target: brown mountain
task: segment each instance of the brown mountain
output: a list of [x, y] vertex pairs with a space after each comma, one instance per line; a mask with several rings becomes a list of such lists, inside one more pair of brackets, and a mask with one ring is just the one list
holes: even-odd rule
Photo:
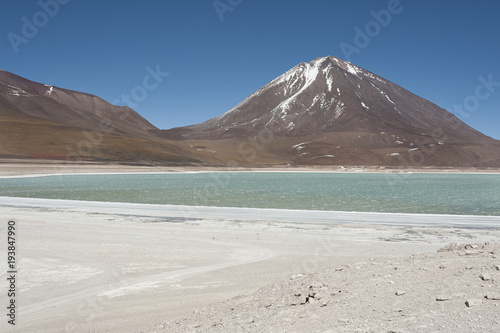
[[48, 158], [78, 160], [99, 160], [156, 163], [187, 163], [198, 162], [177, 142], [173, 143], [155, 136], [154, 132], [159, 130], [133, 110], [127, 107], [119, 107], [111, 104], [96, 96], [34, 82], [5, 71], [0, 70], [0, 157], [41, 158]]
[[500, 142], [484, 135], [462, 122], [452, 114], [432, 103], [377, 75], [352, 64], [333, 57], [323, 57], [308, 63], [301, 63], [261, 88], [225, 114], [197, 125], [164, 131], [164, 135], [179, 136], [220, 155], [213, 153], [213, 161], [223, 162], [231, 159], [238, 163], [263, 164], [321, 164], [344, 165], [453, 166], [500, 166]]
[[375, 74], [334, 57], [323, 57], [308, 63], [301, 63], [261, 88], [225, 114], [197, 125], [166, 130], [159, 130], [130, 108], [113, 106], [97, 96], [33, 82], [0, 69], [0, 157], [12, 157], [141, 162], [149, 164], [183, 164], [200, 163], [222, 165], [268, 166], [273, 165], [359, 165], [415, 167], [426, 166], [477, 167], [500, 167], [500, 142], [486, 136], [470, 127], [448, 112], [432, 103]]

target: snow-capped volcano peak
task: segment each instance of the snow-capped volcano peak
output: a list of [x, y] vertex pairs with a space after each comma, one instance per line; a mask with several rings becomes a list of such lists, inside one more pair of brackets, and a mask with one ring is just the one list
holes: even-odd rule
[[189, 127], [187, 138], [224, 138], [252, 136], [263, 130], [270, 131], [276, 136], [304, 136], [335, 132], [358, 131], [374, 133], [391, 132], [395, 128], [416, 134], [431, 133], [436, 127], [445, 128], [450, 127], [445, 120], [449, 113], [435, 105], [376, 75], [351, 63], [331, 56], [317, 58], [308, 63], [302, 62], [262, 87], [232, 109], [220, 116], [200, 124]]
[[325, 57], [317, 58], [311, 62], [311, 66], [312, 65], [319, 68], [327, 68], [332, 66], [336, 66], [341, 68], [346, 71], [358, 77], [363, 74], [363, 70], [351, 63], [332, 56], [327, 56]]

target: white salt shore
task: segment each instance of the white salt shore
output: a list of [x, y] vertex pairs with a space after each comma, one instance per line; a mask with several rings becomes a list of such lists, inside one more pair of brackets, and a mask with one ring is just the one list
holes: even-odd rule
[[[15, 328], [1, 321], [0, 331], [13, 332], [106, 332], [132, 332], [155, 331], [158, 323], [193, 317], [193, 311], [243, 295], [251, 295], [261, 288], [284, 281], [297, 274], [317, 274], [328, 269], [356, 266], [360, 262], [393, 260], [423, 252], [434, 252], [448, 243], [493, 242], [500, 243], [500, 216], [423, 215], [230, 208], [177, 206], [0, 197], [1, 224], [0, 233], [5, 236], [7, 220], [16, 220], [18, 235], [18, 320]], [[2, 281], [6, 273], [4, 252], [0, 252]], [[185, 326], [177, 331], [189, 331]]]
[[217, 207], [145, 204], [85, 201], [49, 199], [0, 197], [0, 201], [2, 206], [54, 209], [69, 211], [90, 212], [95, 212], [133, 216], [144, 216], [171, 219], [216, 219], [246, 221], [277, 221], [288, 222], [363, 225], [414, 226], [449, 227], [478, 228], [500, 228], [500, 216], [417, 214], [362, 212], [349, 212], [302, 210], [270, 209]]

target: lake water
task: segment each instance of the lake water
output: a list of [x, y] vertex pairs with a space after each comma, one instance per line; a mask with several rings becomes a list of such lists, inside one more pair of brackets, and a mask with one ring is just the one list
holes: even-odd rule
[[0, 178], [0, 196], [98, 201], [205, 206], [347, 211], [368, 212], [418, 213], [425, 214], [500, 215], [500, 175], [476, 174], [398, 174], [296, 173], [252, 172], [208, 172], [204, 173], [139, 174], [101, 175], [74, 175], [15, 178]]

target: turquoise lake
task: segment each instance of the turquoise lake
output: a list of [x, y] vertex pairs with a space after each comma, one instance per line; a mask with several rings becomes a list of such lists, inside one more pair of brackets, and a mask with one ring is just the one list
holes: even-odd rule
[[205, 206], [319, 210], [437, 214], [481, 215], [500, 215], [500, 175], [478, 174], [403, 174], [291, 173], [257, 172], [209, 172], [205, 173], [139, 174], [103, 175], [74, 175], [15, 178], [0, 178], [0, 196], [98, 201]]

